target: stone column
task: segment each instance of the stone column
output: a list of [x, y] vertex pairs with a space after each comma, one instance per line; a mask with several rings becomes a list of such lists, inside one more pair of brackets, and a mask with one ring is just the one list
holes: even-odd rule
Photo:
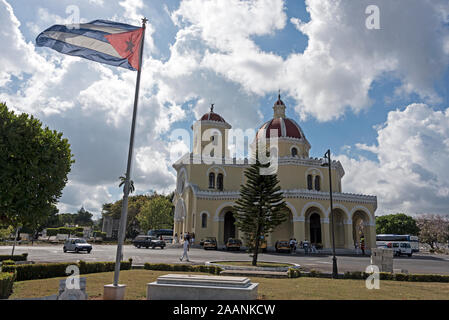
[[344, 222], [345, 241], [345, 248], [350, 249], [354, 249], [353, 229], [353, 228], [351, 220], [347, 220], [345, 221]]
[[330, 248], [331, 250], [332, 246], [332, 240], [331, 238], [329, 218], [322, 218], [320, 221], [321, 225], [322, 243], [324, 248], [328, 249]]
[[369, 225], [368, 227], [369, 241], [367, 249], [376, 248], [376, 230], [375, 225]]

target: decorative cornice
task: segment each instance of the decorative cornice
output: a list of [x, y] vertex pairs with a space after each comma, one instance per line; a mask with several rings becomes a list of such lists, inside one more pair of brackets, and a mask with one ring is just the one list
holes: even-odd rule
[[[285, 199], [300, 198], [310, 200], [330, 200], [329, 192], [303, 189], [292, 189], [288, 190], [281, 190]], [[237, 200], [240, 196], [239, 191], [215, 191], [199, 190], [196, 185], [190, 185], [194, 191], [195, 196], [200, 199], [213, 200]], [[377, 196], [357, 194], [333, 192], [332, 195], [335, 201], [371, 204], [377, 207]]]

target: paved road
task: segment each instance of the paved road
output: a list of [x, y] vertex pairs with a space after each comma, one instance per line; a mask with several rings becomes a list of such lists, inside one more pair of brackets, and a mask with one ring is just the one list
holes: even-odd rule
[[[77, 260], [92, 261], [115, 261], [116, 246], [112, 245], [97, 245], [93, 244], [93, 249], [90, 254], [84, 253], [63, 253], [62, 249], [62, 245], [32, 246], [17, 246], [15, 252], [18, 254], [26, 252], [29, 254], [28, 260], [39, 262], [76, 262]], [[440, 256], [432, 255], [416, 254], [412, 257], [394, 257], [394, 268], [407, 269], [410, 273], [439, 274], [449, 274], [449, 256]], [[182, 253], [182, 249], [170, 247], [163, 249], [138, 249], [133, 246], [127, 245], [124, 248], [124, 259], [133, 258], [133, 264], [142, 264], [146, 262], [157, 263], [180, 263], [179, 258]], [[264, 253], [259, 255], [259, 261], [282, 262], [296, 263], [309, 269], [315, 269], [324, 272], [332, 272], [332, 256], [309, 256], [290, 254]], [[191, 263], [203, 263], [207, 261], [228, 260], [252, 260], [246, 252], [234, 252], [206, 250], [194, 248], [191, 248], [189, 252]], [[363, 271], [370, 263], [369, 257], [342, 256], [337, 257], [339, 272], [350, 271]], [[12, 248], [11, 246], [0, 246], [0, 255], [9, 254]]]

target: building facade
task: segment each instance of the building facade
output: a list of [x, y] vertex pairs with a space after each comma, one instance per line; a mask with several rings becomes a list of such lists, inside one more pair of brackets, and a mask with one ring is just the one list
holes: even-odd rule
[[[173, 201], [175, 206], [174, 225], [174, 234], [194, 233], [196, 242], [206, 237], [216, 237], [219, 246], [223, 246], [229, 237], [244, 239], [234, 224], [235, 220], [233, 207], [239, 196], [240, 185], [245, 184], [244, 170], [250, 166], [248, 159], [240, 161], [230, 157], [228, 145], [231, 126], [218, 114], [214, 112], [212, 106], [210, 111], [193, 124], [193, 152], [186, 154], [173, 165], [177, 173], [177, 187]], [[324, 165], [324, 159], [309, 157], [310, 144], [300, 126], [293, 120], [285, 116], [286, 107], [279, 96], [273, 107], [274, 114], [272, 119], [263, 124], [258, 130], [252, 146], [260, 139], [265, 138], [268, 144], [276, 138], [277, 144], [278, 178], [289, 211], [287, 220], [279, 226], [275, 230], [267, 239], [268, 249], [273, 248], [276, 241], [294, 238], [299, 242], [306, 240], [324, 249], [330, 249], [332, 245], [332, 220], [330, 215], [329, 168]], [[335, 231], [335, 244], [337, 249], [353, 250], [363, 236], [366, 249], [375, 247], [375, 211], [377, 207], [377, 200], [376, 196], [342, 193], [341, 180], [345, 173], [340, 162], [332, 160], [331, 173]]]

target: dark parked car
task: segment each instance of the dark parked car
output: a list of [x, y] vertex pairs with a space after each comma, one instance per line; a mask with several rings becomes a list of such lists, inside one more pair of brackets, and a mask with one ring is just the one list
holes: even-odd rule
[[132, 242], [133, 245], [138, 248], [144, 247], [147, 248], [151, 247], [154, 249], [159, 246], [163, 250], [166, 245], [166, 244], [164, 240], [160, 240], [155, 237], [151, 236], [140, 235], [135, 238]]

